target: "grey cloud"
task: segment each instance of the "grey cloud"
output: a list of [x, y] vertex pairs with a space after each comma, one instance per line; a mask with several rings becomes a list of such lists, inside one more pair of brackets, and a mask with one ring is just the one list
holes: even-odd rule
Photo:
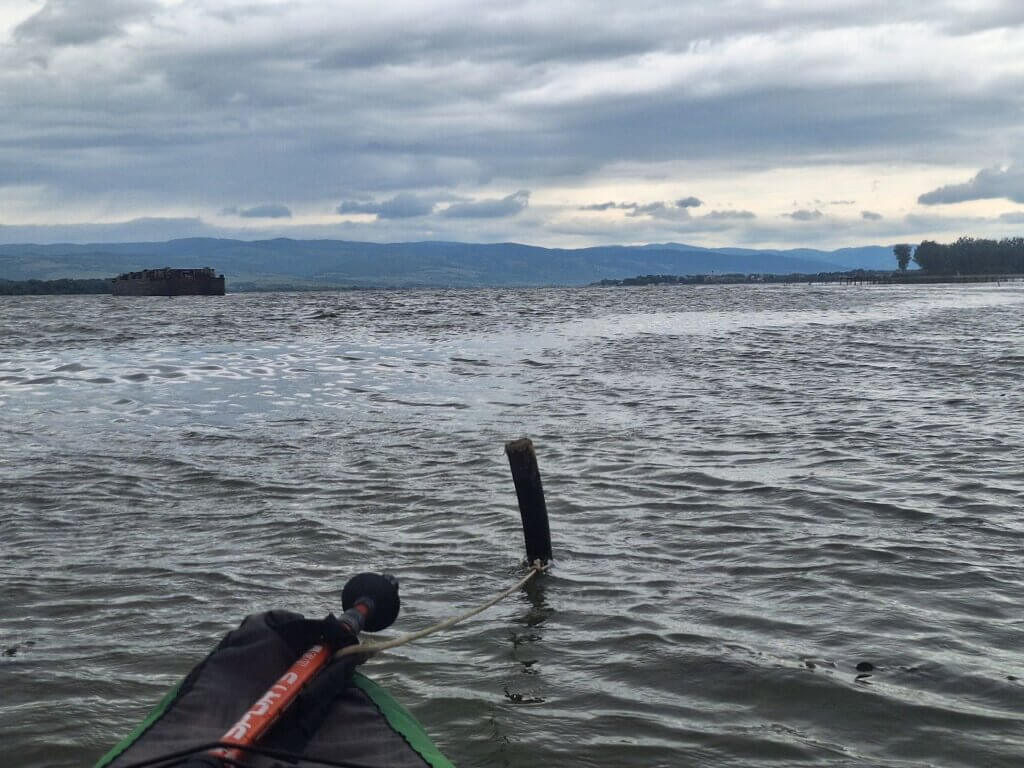
[[588, 211], [603, 211], [611, 209], [632, 211], [634, 213], [628, 215], [635, 215], [636, 211], [642, 207], [647, 208], [648, 212], [655, 209], [651, 206], [665, 207], [663, 203], [655, 203], [642, 206], [635, 202], [628, 203], [609, 201], [604, 203], [587, 205], [579, 207], [579, 210]]
[[951, 34], [961, 35], [977, 31], [985, 31], [994, 29], [1019, 27], [1024, 24], [1024, 7], [1013, 0], [1005, 0], [988, 7], [986, 11], [975, 16], [968, 14], [955, 18], [956, 11], [961, 9], [937, 6], [936, 10], [948, 17], [944, 19], [935, 19], [948, 29]]
[[603, 211], [611, 209], [623, 210], [628, 211], [626, 215], [631, 217], [642, 216], [664, 216], [671, 213], [669, 205], [683, 209], [700, 206], [702, 202], [695, 197], [686, 197], [669, 204], [662, 201], [658, 201], [645, 204], [639, 204], [635, 202], [625, 203], [610, 201], [603, 203], [581, 206], [578, 210], [589, 211]]
[[878, 221], [884, 217], [879, 213], [867, 210], [862, 210], [861, 215], [862, 219], [872, 221]]
[[[648, 217], [610, 217], [595, 223], [594, 217], [584, 215], [569, 221], [547, 221], [540, 208], [530, 208], [517, 217], [498, 219], [447, 219], [439, 217], [392, 220], [383, 225], [378, 221], [339, 220], [318, 225], [295, 224], [288, 220], [275, 221], [272, 229], [215, 226], [198, 219], [145, 219], [109, 224], [79, 224], [44, 226], [0, 226], [0, 243], [53, 242], [120, 242], [164, 240], [183, 237], [218, 237], [251, 240], [271, 237], [326, 238], [388, 242], [435, 240], [470, 242], [514, 241], [538, 245], [562, 245], [583, 246], [603, 242], [663, 242], [682, 236], [714, 236], [714, 240], [760, 247], [766, 241], [785, 241], [793, 237], [794, 226], [799, 226], [798, 244], [813, 242], [820, 247], [848, 246], [864, 226], [856, 221], [827, 218], [795, 225], [789, 219], [719, 218], [708, 215], [667, 220]], [[893, 242], [918, 242], [922, 239], [952, 239], [965, 232], [993, 238], [1007, 237], [1011, 219], [937, 215], [888, 218], [874, 237]]]
[[631, 206], [632, 210], [625, 215], [629, 216], [654, 215], [666, 211], [666, 206], [664, 202], [655, 202], [642, 205], [634, 204]]
[[513, 216], [519, 213], [528, 206], [530, 191], [520, 190], [503, 198], [497, 199], [488, 199], [474, 202], [454, 203], [443, 211], [442, 215], [452, 218], [497, 218]]
[[364, 202], [353, 200], [343, 201], [335, 210], [340, 214], [349, 214], [356, 213], [377, 215], [381, 219], [399, 219], [410, 218], [428, 215], [434, 210], [435, 202], [409, 193], [402, 193], [388, 200], [380, 202]]
[[712, 210], [699, 219], [718, 220], [751, 220], [756, 218], [756, 214], [747, 210]]
[[[810, 88], [767, 88], [759, 92], [714, 94], [697, 99], [668, 90], [650, 94], [594, 96], [581, 104], [508, 106], [515, 89], [545, 82], [542, 70], [523, 69], [524, 82], [506, 75], [520, 70], [521, 58], [492, 62], [467, 34], [460, 59], [473, 77], [445, 78], [447, 60], [428, 29], [414, 39], [426, 52], [420, 74], [403, 78], [384, 68], [356, 79], [330, 70], [314, 70], [297, 88], [293, 69], [306, 63], [320, 32], [305, 38], [293, 32], [269, 53], [264, 46], [214, 39], [200, 50], [174, 47], [137, 51], [131, 80], [107, 83], [93, 78], [83, 85], [81, 111], [67, 108], [66, 93], [26, 86], [20, 104], [0, 96], [0, 107], [40, 130], [20, 131], [19, 152], [62, 130], [55, 142], [121, 147], [125, 139], [149, 145], [154, 153], [178, 152], [183, 165], [200, 165], [219, 152], [224, 172], [215, 184], [272, 190], [259, 179], [265, 158], [275, 154], [282, 166], [311, 171], [284, 193], [292, 200], [296, 190], [323, 192], [323, 178], [345, 178], [349, 188], [363, 192], [461, 185], [494, 176], [543, 182], [559, 175], [586, 173], [615, 161], [655, 162], [683, 157], [730, 158], [748, 165], [770, 165], [824, 150], [832, 157], [903, 156], [919, 160], [948, 156], [948, 145], [965, 130], [983, 132], [1018, 120], [1017, 100], [1000, 91], [958, 96], [957, 121], [950, 121], [950, 96], [921, 87], [836, 87], [821, 91]], [[442, 132], [432, 128], [433, 105], [443, 98], [453, 116]], [[165, 117], [165, 110], [180, 104], [190, 105], [186, 121]], [[668, 41], [637, 39], [650, 50], [672, 49]], [[270, 121], [261, 119], [261, 108], [270, 109], [293, 106]], [[138, 163], [137, 185], [155, 177]], [[495, 120], [481, 125], [474, 116], [491, 110]], [[54, 112], [67, 116], [66, 127], [51, 123]], [[83, 140], [81, 125], [103, 132]], [[288, 173], [274, 170], [275, 181], [289, 183]], [[506, 131], [506, 119], [515, 120], [522, 130]], [[128, 171], [129, 163], [114, 158], [110, 164]], [[178, 191], [162, 181], [163, 194]], [[298, 132], [308, 141], [290, 140]]]
[[336, 208], [336, 212], [343, 215], [348, 214], [367, 214], [378, 215], [382, 204], [375, 202], [364, 202], [352, 200], [345, 200]]
[[292, 214], [291, 210], [286, 206], [282, 204], [264, 204], [248, 208], [242, 209], [225, 209], [231, 211], [241, 217], [246, 218], [290, 218]]
[[925, 205], [949, 204], [982, 199], [1005, 198], [1017, 203], [1024, 203], [1024, 168], [1011, 166], [1005, 169], [991, 168], [980, 170], [972, 179], [965, 183], [943, 186], [919, 196], [918, 203]]
[[[646, 2], [624, 15], [614, 2], [547, 4], [527, 14], [498, 3], [454, 19], [427, 4], [398, 7], [399, 27], [385, 5], [351, 18], [336, 18], [311, 3], [240, 3], [228, 12], [211, 2], [153, 3], [136, 0], [50, 0], [0, 48], [0, 182], [28, 188], [55, 212], [99, 200], [128, 215], [182, 209], [202, 190], [202, 207], [212, 210], [244, 200], [288, 199], [290, 205], [339, 199], [338, 179], [350, 200], [384, 200], [398, 193], [448, 189], [474, 190], [490, 179], [536, 191], [552, 184], [597, 178], [608, 168], [673, 163], [651, 174], [685, 173], [683, 180], [729, 168], [753, 171], [799, 163], [915, 162], [990, 165], [992, 145], [1018, 135], [1024, 77], [1004, 72], [960, 89], [936, 79], [914, 83], [882, 70], [824, 84], [836, 72], [827, 60], [811, 77], [799, 60], [752, 69], [743, 59], [714, 62], [719, 44], [754, 31], [758, 45], [796, 50], [806, 35], [846, 28], [854, 36], [906, 20], [943, 41], [964, 31], [1019, 23], [1024, 13], [1008, 5], [968, 11], [944, 1], [931, 7], [866, 0], [843, 4], [753, 3], [739, 16], [729, 4]], [[604, 89], [600, 74], [648, 57], [653, 61], [693, 50], [698, 68], [706, 59], [739, 77], [701, 92], [656, 77], [633, 90]], [[458, 215], [469, 200], [431, 219], [432, 233], [445, 215], [469, 232], [515, 233], [526, 216], [508, 216]], [[666, 208], [628, 217], [626, 225], [661, 235], [685, 227], [688, 207], [666, 201]], [[74, 43], [73, 56], [51, 58], [48, 70], [31, 62], [50, 46]], [[402, 205], [373, 211], [399, 229]], [[574, 76], [579, 93], [559, 90], [559, 72]], [[616, 203], [600, 210], [638, 211], [640, 204]], [[491, 211], [516, 210], [497, 199]], [[493, 24], [495, 7], [502, 13], [503, 24]], [[776, 219], [793, 232], [795, 221]], [[549, 234], [542, 224], [533, 241]], [[805, 221], [797, 238], [812, 232]]]
[[120, 33], [125, 23], [147, 16], [159, 8], [159, 4], [150, 0], [47, 0], [41, 9], [17, 26], [13, 32], [15, 40], [40, 42], [52, 45], [79, 45], [91, 43]]
[[608, 218], [596, 222], [590, 217], [562, 220], [548, 226], [550, 231], [568, 235], [598, 237], [604, 242], [616, 242], [626, 240], [638, 242], [658, 242], [665, 239], [666, 232], [681, 236], [726, 233], [732, 238], [746, 230], [757, 218], [755, 213], [745, 210], [715, 210], [701, 216], [688, 216], [685, 211], [666, 209], [666, 217]]
[[484, 242], [511, 241], [538, 244], [536, 236], [543, 223], [526, 214], [512, 219], [401, 219], [389, 221], [384, 227], [379, 221], [338, 220], [322, 224], [296, 224], [289, 220], [279, 220], [270, 228], [213, 225], [197, 218], [169, 219], [150, 218], [101, 224], [77, 223], [62, 225], [0, 226], [0, 243], [114, 242], [161, 241], [179, 238], [202, 237], [234, 238], [242, 240], [266, 239], [272, 237], [289, 237], [297, 239], [332, 239], [395, 242], [434, 240], [469, 242]]
[[903, 223], [912, 229], [926, 232], [951, 228], [974, 232], [981, 220], [978, 216], [945, 216], [941, 214], [934, 214], [929, 212], [924, 214], [914, 213], [908, 213], [902, 217]]
[[1014, 211], [1000, 214], [999, 221], [1017, 224], [1024, 224], [1024, 212], [1020, 211]]
[[[612, 60], [642, 54], [663, 45], [661, 34], [642, 25], [609, 25], [601, 21], [602, 12], [590, 4], [585, 13], [567, 2], [562, 9], [550, 6], [528, 20], [507, 13], [503, 24], [489, 23], [478, 14], [460, 18], [447, 14], [439, 16], [424, 3], [420, 18], [413, 18], [418, 8], [408, 5], [403, 15], [408, 25], [415, 25], [420, 34], [409, 35], [409, 26], [398, 27], [383, 25], [358, 38], [337, 36], [324, 40], [317, 50], [325, 52], [316, 59], [314, 66], [321, 69], [362, 70], [411, 64], [433, 66], [447, 62], [481, 61], [493, 65], [514, 61], [522, 68], [563, 62], [569, 64]], [[571, 18], [574, 33], [570, 41], [564, 35], [566, 18]], [[509, 34], [512, 27], [517, 29], [517, 34]]]
[[217, 236], [218, 231], [198, 218], [173, 218], [146, 217], [125, 221], [109, 223], [83, 223], [44, 225], [28, 225], [0, 226], [0, 242], [6, 243], [103, 242], [132, 242], [161, 241], [180, 238]]
[[[949, 2], [907, 3], [895, 6], [882, 0], [864, 0], [833, 4], [808, 4], [796, 2], [750, 2], [739, 15], [730, 3], [665, 3], [644, 1], [631, 7], [633, 14], [623, 13], [621, 4], [614, 1], [567, 2], [542, 6], [528, 14], [502, 13], [502, 24], [492, 24], [484, 12], [460, 16], [434, 13], [427, 3], [403, 8], [404, 25], [367, 25], [359, 36], [325, 35], [318, 45], [314, 68], [356, 70], [411, 64], [432, 66], [449, 61], [515, 62], [522, 67], [615, 60], [652, 52], [687, 50], [687, 47], [745, 34], [767, 35], [813, 29], [829, 29], [870, 25], [877, 19], [889, 24], [929, 24], [958, 36], [969, 31], [1018, 26], [1024, 22], [1024, 12], [1010, 0], [982, 9]], [[573, 35], [567, 40], [564, 29], [571, 27]]]
[[[714, 94], [697, 100], [673, 92], [594, 100], [579, 108], [567, 107], [554, 116], [552, 155], [559, 154], [564, 164], [574, 159], [585, 169], [602, 158], [604, 162], [629, 161], [652, 163], [687, 156], [714, 168], [719, 161], [740, 162], [745, 168], [767, 168], [816, 156], [866, 162], [891, 161], [948, 162], [950, 154], [981, 151], [976, 145], [963, 146], [961, 130], [976, 136], [999, 135], [994, 126], [1008, 130], [1019, 121], [1019, 104], [1007, 92], [981, 91], [957, 96], [956, 119], [951, 119], [949, 93], [923, 85], [913, 86], [893, 85], [881, 96], [878, 88], [854, 84], [819, 90], [776, 87], [751, 92]], [[500, 158], [493, 160], [500, 175], [509, 172]], [[529, 148], [516, 148], [521, 155]]]
[[785, 217], [791, 218], [795, 221], [799, 221], [803, 222], [821, 219], [823, 216], [822, 212], [818, 210], [799, 209], [791, 213], [781, 214]]

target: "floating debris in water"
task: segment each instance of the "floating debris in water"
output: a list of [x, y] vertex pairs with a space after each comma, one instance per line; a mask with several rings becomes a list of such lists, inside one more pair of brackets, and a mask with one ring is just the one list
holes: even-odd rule
[[510, 692], [506, 685], [503, 690], [506, 697], [514, 703], [531, 704], [542, 703], [545, 701], [542, 697], [532, 696], [524, 696], [523, 694]]
[[866, 672], [872, 672], [875, 668], [873, 664], [866, 661], [862, 661], [856, 665], [856, 670], [863, 673]]
[[0, 656], [5, 657], [13, 657], [25, 649], [31, 648], [36, 644], [36, 640], [29, 640], [9, 646], [0, 651]]

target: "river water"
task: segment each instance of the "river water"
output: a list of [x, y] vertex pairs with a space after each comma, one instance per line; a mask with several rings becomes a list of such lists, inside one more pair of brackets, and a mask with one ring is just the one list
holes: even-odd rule
[[468, 624], [373, 660], [364, 669], [413, 712], [458, 766], [1007, 766], [1024, 764], [1024, 291], [1021, 285], [859, 287], [785, 285], [240, 295], [210, 298], [6, 297], [0, 300], [0, 662], [0, 737], [6, 766], [87, 766], [138, 723], [161, 695], [248, 613], [281, 606], [318, 616], [338, 608], [341, 585], [356, 571], [386, 569], [402, 579], [403, 611], [394, 630], [411, 631], [478, 603], [522, 574], [523, 536], [502, 443], [527, 434], [536, 445], [548, 500], [556, 560], [552, 574]]

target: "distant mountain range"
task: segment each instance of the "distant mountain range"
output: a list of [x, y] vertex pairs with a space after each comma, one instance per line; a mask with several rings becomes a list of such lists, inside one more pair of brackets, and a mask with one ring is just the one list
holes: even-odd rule
[[606, 246], [576, 249], [552, 249], [512, 243], [476, 244], [449, 242], [374, 243], [346, 241], [278, 239], [255, 241], [203, 238], [192, 238], [160, 242], [94, 244], [0, 245], [0, 279], [12, 280], [107, 277], [144, 268], [210, 266], [225, 274], [229, 291], [265, 288], [363, 287], [576, 285], [648, 274], [799, 273], [808, 274], [855, 269], [892, 269], [896, 266], [891, 247], [873, 246], [825, 251], [811, 249], [765, 250], [734, 248], [708, 248], [672, 243], [631, 246]]

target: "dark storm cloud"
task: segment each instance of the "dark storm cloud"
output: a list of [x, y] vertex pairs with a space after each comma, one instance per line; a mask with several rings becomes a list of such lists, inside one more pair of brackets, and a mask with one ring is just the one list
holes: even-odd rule
[[1011, 166], [1005, 169], [991, 168], [981, 170], [971, 179], [965, 183], [943, 186], [919, 196], [918, 202], [925, 205], [949, 204], [984, 199], [1005, 198], [1014, 202], [1024, 203], [1024, 168]]
[[335, 209], [338, 214], [374, 214], [381, 219], [400, 219], [418, 217], [428, 215], [433, 211], [435, 206], [434, 202], [412, 194], [405, 193], [381, 202], [367, 202], [350, 200], [344, 201]]
[[47, 0], [41, 9], [14, 28], [14, 39], [20, 41], [39, 42], [55, 45], [79, 45], [94, 42], [119, 34], [125, 23], [151, 15], [160, 5], [152, 0]]
[[524, 210], [529, 204], [530, 191], [520, 190], [503, 198], [497, 199], [487, 199], [473, 202], [455, 203], [442, 211], [442, 215], [451, 218], [499, 218], [513, 216]]
[[879, 213], [867, 210], [862, 210], [861, 215], [862, 219], [872, 221], [878, 221], [883, 219], [883, 216]]

